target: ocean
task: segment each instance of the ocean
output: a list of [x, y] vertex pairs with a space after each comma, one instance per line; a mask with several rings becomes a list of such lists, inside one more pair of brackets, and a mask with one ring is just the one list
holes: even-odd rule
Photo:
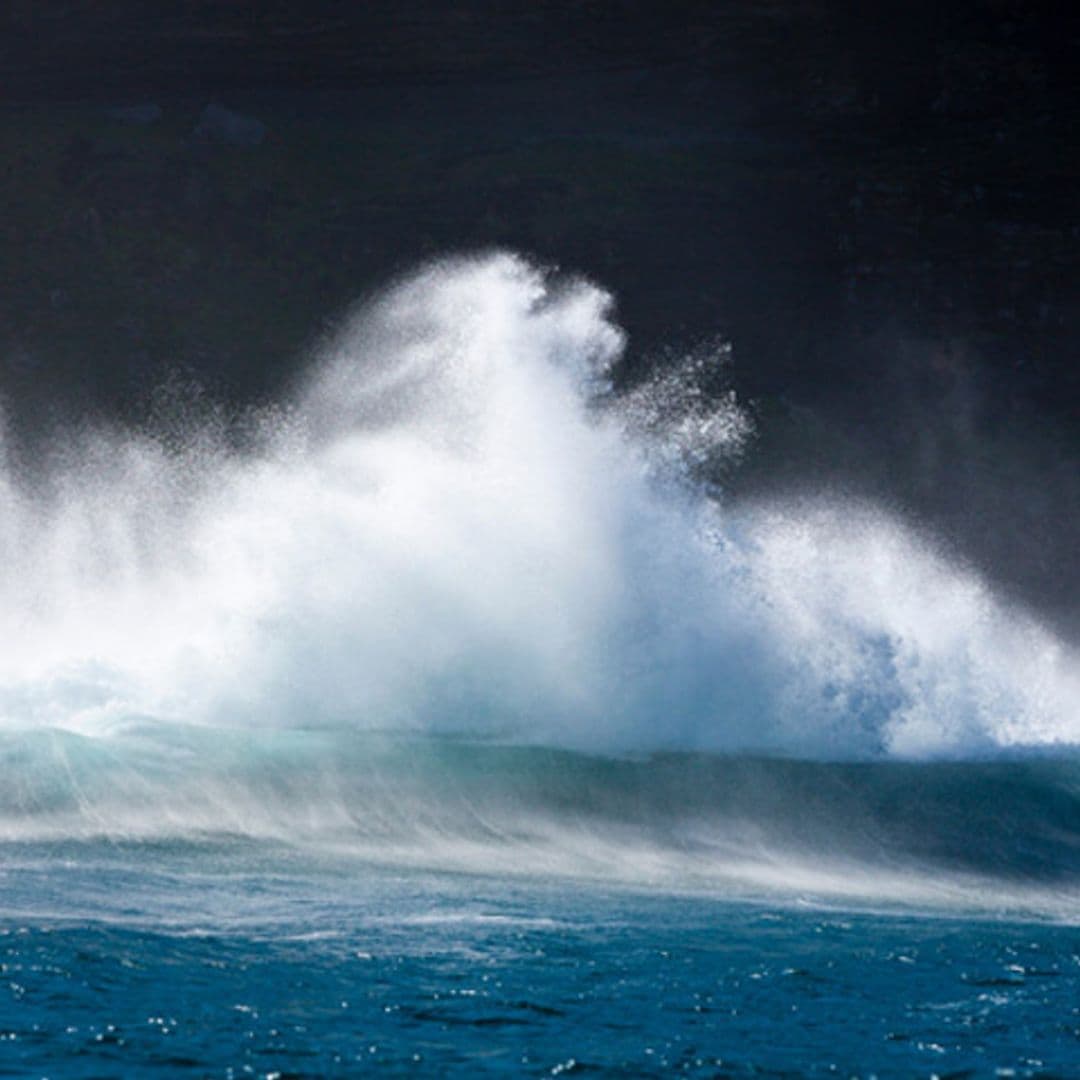
[[800, 1076], [1076, 1076], [1080, 1049], [1080, 934], [1074, 924], [1006, 905], [999, 912], [988, 894], [911, 904], [880, 897], [873, 903], [791, 889], [753, 893], [704, 885], [618, 885], [551, 874], [543, 851], [503, 850], [506, 872], [432, 871], [340, 856], [312, 856], [283, 845], [217, 842], [32, 845], [5, 853], [5, 910], [0, 926], [0, 1066], [8, 1076], [347, 1076], [376, 1071], [399, 1075]]
[[628, 391], [613, 376], [626, 342], [603, 289], [502, 253], [434, 262], [360, 306], [305, 361], [283, 401], [234, 415], [179, 378], [161, 390], [145, 426], [84, 425], [29, 472], [9, 453], [0, 466], [0, 1069], [19, 1076], [454, 1074], [784, 1076], [1080, 1076], [1080, 661], [1075, 646], [894, 510], [832, 490], [731, 501], [721, 479], [753, 450], [754, 417], [718, 385], [731, 356], [715, 342], [665, 364], [661, 374]]

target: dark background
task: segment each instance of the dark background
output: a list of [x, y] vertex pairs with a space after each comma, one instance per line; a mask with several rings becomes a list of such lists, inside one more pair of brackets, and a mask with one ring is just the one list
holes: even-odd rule
[[317, 335], [363, 292], [430, 255], [502, 245], [593, 278], [614, 291], [632, 342], [622, 377], [627, 381], [718, 334], [735, 345], [731, 382], [757, 416], [760, 434], [746, 465], [726, 479], [734, 494], [789, 487], [838, 488], [871, 494], [906, 513], [1072, 634], [1080, 631], [1076, 539], [1080, 508], [1080, 211], [1080, 98], [1075, 76], [1080, 19], [1012, 0], [944, 4], [803, 0], [641, 3], [464, 0], [373, 4], [10, 0], [0, 15], [0, 386], [27, 459], [78, 417], [102, 413], [137, 419], [155, 386], [176, 369], [196, 375], [216, 397], [238, 404], [274, 397]]

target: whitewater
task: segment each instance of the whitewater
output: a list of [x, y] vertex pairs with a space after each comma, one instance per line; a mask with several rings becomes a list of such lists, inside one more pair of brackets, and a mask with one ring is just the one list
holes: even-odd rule
[[434, 262], [367, 299], [320, 342], [277, 404], [232, 412], [177, 377], [160, 390], [142, 424], [83, 423], [34, 460], [9, 444], [0, 468], [0, 1068], [15, 1075], [349, 1076], [372, 1068], [393, 1075], [911, 1075], [1070, 1076], [1080, 1058], [1080, 660], [1077, 649], [897, 512], [838, 492], [732, 499], [723, 483], [754, 448], [754, 419], [729, 389], [731, 349], [707, 342], [630, 387], [617, 378], [626, 345], [611, 297], [596, 285], [504, 252]]
[[[722, 344], [699, 349], [627, 392], [613, 386], [625, 342], [603, 289], [499, 253], [433, 263], [362, 304], [320, 347], [281, 404], [231, 415], [182, 384], [160, 395], [152, 420], [138, 428], [84, 425], [28, 477], [11, 460], [0, 475], [0, 840], [260, 838], [427, 866], [505, 872], [522, 864], [550, 872], [689, 886], [718, 882], [878, 897], [987, 899], [980, 875], [1006, 871], [998, 893], [1014, 899], [1046, 887], [1019, 870], [1051, 866], [1055, 888], [1042, 897], [1058, 912], [1075, 912], [1080, 674], [1077, 650], [898, 517], [869, 503], [835, 495], [730, 502], [715, 481], [752, 449], [753, 423], [732, 394], [715, 392], [731, 358]], [[912, 803], [883, 795], [914, 778], [923, 791]], [[913, 870], [937, 852], [932, 874]], [[950, 834], [938, 847], [915, 839]]]

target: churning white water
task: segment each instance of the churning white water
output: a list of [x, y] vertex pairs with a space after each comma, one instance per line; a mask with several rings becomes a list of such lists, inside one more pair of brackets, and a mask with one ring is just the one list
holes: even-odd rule
[[95, 736], [153, 723], [273, 729], [322, 727], [453, 733], [612, 751], [661, 748], [771, 750], [823, 756], [967, 754], [1080, 742], [1080, 665], [1075, 650], [880, 509], [833, 498], [728, 507], [680, 478], [698, 462], [740, 451], [751, 427], [733, 399], [705, 399], [694, 382], [714, 360], [700, 355], [626, 398], [612, 394], [608, 376], [624, 345], [605, 293], [590, 284], [547, 275], [515, 256], [500, 254], [434, 264], [365, 306], [317, 361], [288, 403], [247, 423], [254, 433], [241, 452], [203, 416], [172, 421], [165, 434], [100, 429], [75, 435], [42, 484], [22, 485], [9, 467], [0, 473], [0, 723], [9, 733], [58, 728]]

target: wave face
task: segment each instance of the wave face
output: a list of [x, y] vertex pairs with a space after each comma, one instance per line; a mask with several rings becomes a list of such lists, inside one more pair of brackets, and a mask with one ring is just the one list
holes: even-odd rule
[[326, 730], [259, 732], [158, 725], [103, 739], [56, 732], [0, 739], [0, 770], [11, 782], [0, 791], [0, 842], [24, 852], [73, 840], [182, 841], [211, 847], [255, 841], [300, 848], [311, 857], [344, 856], [393, 865], [535, 877], [566, 876], [749, 894], [797, 889], [808, 896], [1038, 910], [1075, 919], [1080, 903], [1080, 756], [1001, 762], [824, 762], [680, 752], [615, 758], [550, 748]]
[[[382, 800], [325, 801], [296, 788], [339, 773], [342, 733], [382, 732], [557, 747], [604, 756], [665, 752], [761, 753], [835, 760], [983, 759], [1080, 745], [1080, 664], [1075, 647], [997, 597], [989, 587], [883, 509], [833, 497], [728, 505], [696, 479], [742, 453], [752, 426], [733, 398], [704, 391], [724, 374], [725, 350], [698, 353], [626, 396], [613, 393], [610, 376], [625, 344], [604, 291], [499, 254], [433, 264], [358, 310], [281, 406], [227, 422], [213, 408], [174, 405], [154, 430], [76, 431], [35, 483], [23, 482], [9, 464], [0, 471], [0, 636], [1, 828], [9, 837], [100, 828], [138, 832], [138, 816], [180, 831], [212, 820], [224, 774], [206, 773], [202, 757], [238, 747], [262, 764], [258, 783], [238, 761], [244, 827], [258, 833], [257, 821], [345, 806], [349, 826], [393, 813], [394, 783], [384, 783]], [[496, 775], [508, 760], [486, 758]]]

